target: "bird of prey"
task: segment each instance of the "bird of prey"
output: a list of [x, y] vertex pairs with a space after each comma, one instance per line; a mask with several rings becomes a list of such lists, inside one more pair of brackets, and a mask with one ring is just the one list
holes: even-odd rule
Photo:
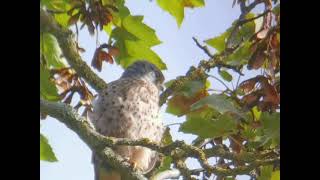
[[[163, 87], [164, 77], [161, 71], [153, 64], [146, 61], [136, 61], [126, 69], [119, 79], [108, 84], [108, 87], [100, 92], [97, 98], [93, 104], [93, 111], [87, 115], [97, 132], [103, 135], [120, 138], [128, 138], [134, 140], [144, 138], [148, 138], [152, 141], [160, 144], [163, 133], [165, 129], [162, 122], [159, 117], [159, 95]], [[134, 146], [120, 146], [114, 149], [115, 152], [131, 163], [137, 168], [144, 173], [147, 173], [152, 170], [157, 160], [158, 156], [157, 152], [151, 150], [147, 148]], [[93, 154], [93, 162], [95, 174], [95, 180], [121, 180], [121, 175], [109, 167], [103, 167], [100, 163], [99, 159]]]

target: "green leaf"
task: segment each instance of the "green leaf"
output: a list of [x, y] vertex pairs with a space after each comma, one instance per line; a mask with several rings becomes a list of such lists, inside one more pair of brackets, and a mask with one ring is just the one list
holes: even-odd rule
[[219, 71], [220, 76], [225, 80], [229, 82], [231, 82], [233, 78], [232, 75], [231, 75], [226, 71], [223, 70]]
[[55, 14], [54, 17], [55, 19], [58, 23], [59, 24], [64, 27], [68, 27], [68, 21], [70, 17], [69, 16], [67, 13], [63, 13], [59, 14]]
[[107, 25], [103, 26], [103, 30], [110, 36], [112, 32], [112, 26], [113, 28], [112, 23], [108, 23]]
[[217, 118], [213, 118], [215, 115], [214, 111], [210, 108], [206, 108], [206, 109], [200, 112], [192, 112], [188, 114], [187, 115], [187, 120], [180, 126], [179, 131], [186, 133], [189, 133], [200, 136], [202, 138], [211, 138], [229, 135], [235, 132], [237, 125], [237, 124], [236, 120], [231, 117], [230, 115], [226, 114], [221, 115]]
[[185, 114], [183, 110], [182, 108], [181, 110], [181, 108], [174, 105], [172, 101], [169, 101], [167, 104], [166, 113], [169, 113], [175, 115], [179, 117]]
[[61, 68], [66, 66], [66, 62], [60, 57], [62, 54], [61, 50], [55, 37], [49, 33], [43, 33], [41, 34], [40, 35], [40, 50], [41, 54], [45, 57], [46, 62], [49, 68], [50, 67], [52, 66], [56, 68]]
[[[241, 26], [239, 33], [239, 35], [237, 36], [239, 36], [245, 41], [249, 39], [255, 32], [255, 26], [256, 26], [254, 21], [249, 21], [251, 22], [248, 22]], [[255, 14], [252, 13], [248, 13], [245, 18], [246, 19], [250, 19], [255, 17]]]
[[115, 12], [111, 11], [111, 13], [113, 17], [112, 21], [115, 26], [120, 27], [121, 27], [122, 23], [122, 20], [129, 15], [130, 15], [130, 11], [129, 10], [125, 5], [125, 4], [124, 0], [118, 0], [116, 1], [115, 1], [117, 9], [118, 7], [118, 12]]
[[48, 69], [43, 65], [40, 64], [40, 96], [45, 99], [51, 101], [56, 101], [60, 100], [60, 98], [57, 92], [57, 89], [55, 85], [51, 80], [50, 82], [50, 73]]
[[135, 61], [143, 59], [148, 61], [152, 63], [158, 67], [159, 69], [163, 70], [167, 68], [165, 63], [163, 63], [163, 62], [158, 55], [147, 46], [146, 46], [144, 42], [140, 41], [131, 41], [127, 40], [125, 41], [125, 45], [128, 55], [135, 58], [130, 60], [122, 63], [122, 64], [125, 68], [132, 64]]
[[142, 22], [143, 18], [143, 16], [132, 16], [130, 15], [123, 19], [122, 24], [125, 30], [126, 30], [130, 33], [135, 36], [139, 39], [143, 41], [145, 44], [146, 45], [151, 47], [152, 46], [160, 44], [161, 42], [158, 38], [156, 34], [154, 29], [151, 28]]
[[48, 142], [47, 138], [41, 134], [40, 135], [40, 160], [42, 160], [50, 162], [54, 162], [58, 161], [51, 147]]
[[280, 170], [278, 170], [273, 172], [272, 173], [271, 180], [280, 180]]
[[259, 120], [262, 112], [258, 110], [257, 106], [253, 107], [255, 108], [252, 108], [253, 113], [255, 117], [255, 119]]
[[219, 94], [213, 94], [211, 95], [206, 97], [198, 101], [191, 106], [191, 110], [195, 110], [207, 105], [212, 108], [216, 109], [219, 113], [224, 114], [222, 113], [228, 112], [239, 113], [238, 109], [234, 106], [231, 100], [227, 96]]
[[122, 66], [124, 68], [126, 68], [134, 62], [138, 60], [146, 60], [156, 65], [160, 70], [166, 69], [166, 65], [161, 59], [150, 47], [150, 42], [149, 44], [142, 40], [138, 40], [140, 39], [123, 28], [118, 27], [114, 29], [113, 30], [110, 36], [112, 38], [116, 41], [114, 45], [115, 46], [120, 49], [120, 54], [121, 55], [116, 58], [116, 62]]
[[252, 128], [247, 125], [243, 125], [242, 135], [247, 139], [250, 140], [254, 140], [254, 139], [257, 135], [255, 129]]
[[270, 180], [272, 175], [273, 167], [272, 165], [267, 165], [269, 166], [262, 166], [260, 169], [260, 173], [261, 171], [259, 178], [258, 176], [258, 180]]
[[188, 81], [188, 83], [187, 81], [179, 91], [178, 93], [180, 93], [185, 96], [187, 97], [191, 97], [196, 93], [200, 91], [200, 90], [205, 88], [205, 83], [204, 83], [200, 81]]
[[206, 39], [205, 43], [212, 47], [216, 49], [218, 53], [223, 52], [221, 51], [225, 50], [226, 44], [226, 39], [229, 35], [230, 33], [227, 31], [218, 36], [207, 40]]
[[166, 11], [175, 18], [178, 25], [180, 27], [182, 22], [184, 18], [184, 10], [183, 3], [182, 5], [183, 0], [157, 0], [157, 4], [165, 11]]
[[264, 133], [264, 135], [262, 139], [262, 145], [264, 145], [270, 142], [271, 143], [271, 147], [276, 147], [280, 142], [280, 113], [276, 112], [271, 114], [267, 112], [262, 112], [260, 119], [261, 123], [262, 122]]
[[250, 49], [252, 43], [248, 41], [245, 41], [237, 50], [226, 58], [223, 60], [228, 62], [228, 64], [238, 66], [236, 65], [247, 64], [250, 57], [251, 57], [252, 51]]
[[41, 5], [46, 6], [47, 9], [52, 10], [61, 11], [65, 11], [71, 6], [68, 4], [68, 0], [41, 0], [40, 3]]
[[[237, 19], [235, 22], [234, 20], [232, 27], [227, 30], [227, 32], [231, 33], [227, 36], [227, 43], [226, 47], [230, 47], [229, 48], [233, 47], [238, 46], [241, 42], [249, 40], [255, 32], [255, 22], [253, 21], [248, 22], [240, 26], [236, 26], [238, 21]], [[245, 19], [249, 19], [254, 17], [255, 15], [252, 13], [248, 13], [245, 18]]]

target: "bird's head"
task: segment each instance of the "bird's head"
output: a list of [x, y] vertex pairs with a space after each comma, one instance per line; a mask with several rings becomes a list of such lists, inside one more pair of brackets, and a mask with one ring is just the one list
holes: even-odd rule
[[136, 61], [127, 68], [122, 75], [121, 78], [132, 77], [133, 77], [141, 79], [148, 81], [150, 81], [156, 85], [160, 91], [162, 91], [164, 87], [163, 88], [164, 76], [160, 69], [159, 69], [153, 64], [147, 61]]

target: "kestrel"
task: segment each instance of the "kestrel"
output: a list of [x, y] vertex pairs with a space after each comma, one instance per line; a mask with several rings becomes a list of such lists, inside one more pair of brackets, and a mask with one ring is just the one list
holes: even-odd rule
[[[126, 69], [119, 79], [108, 84], [108, 87], [99, 94], [93, 106], [93, 112], [89, 113], [89, 118], [97, 132], [103, 135], [120, 138], [128, 138], [134, 140], [144, 138], [148, 138], [152, 141], [160, 144], [164, 129], [163, 124], [159, 117], [159, 95], [163, 87], [164, 77], [162, 73], [155, 65], [145, 61], [137, 61]], [[147, 148], [134, 146], [119, 146], [113, 150], [127, 160], [144, 173], [146, 173], [153, 169], [158, 157], [158, 153]], [[93, 162], [95, 174], [95, 180], [121, 180], [121, 175], [108, 167], [102, 167], [99, 163], [99, 159], [93, 154]]]

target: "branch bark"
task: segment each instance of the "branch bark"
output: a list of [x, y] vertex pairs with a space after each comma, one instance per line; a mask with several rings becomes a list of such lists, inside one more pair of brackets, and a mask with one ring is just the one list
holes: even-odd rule
[[107, 83], [92, 71], [91, 69], [81, 57], [78, 52], [76, 47], [76, 43], [74, 39], [74, 36], [71, 30], [61, 27], [50, 14], [41, 8], [40, 9], [40, 28], [41, 32], [47, 32], [53, 34], [56, 38], [58, 42], [64, 56], [67, 60], [71, 67], [75, 69], [78, 75], [85, 79], [88, 84], [98, 92], [103, 89], [107, 87]]

